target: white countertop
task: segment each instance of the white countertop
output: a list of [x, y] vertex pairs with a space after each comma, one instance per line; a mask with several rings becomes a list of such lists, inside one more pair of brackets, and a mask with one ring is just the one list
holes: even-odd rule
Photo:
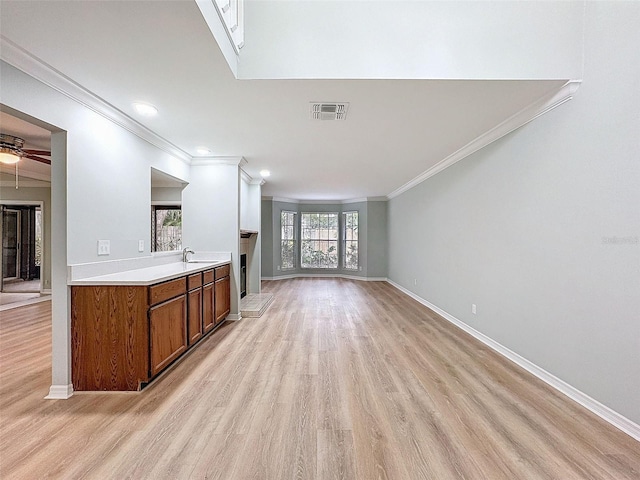
[[149, 267], [123, 271], [115, 273], [84, 278], [71, 281], [67, 284], [74, 286], [107, 285], [147, 286], [182, 276], [208, 270], [215, 267], [223, 265], [230, 264], [230, 260], [218, 261], [188, 262], [190, 263], [177, 262]]

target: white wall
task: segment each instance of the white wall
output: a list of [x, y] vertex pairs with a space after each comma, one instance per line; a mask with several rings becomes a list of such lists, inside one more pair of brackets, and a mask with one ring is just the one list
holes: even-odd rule
[[[389, 202], [389, 278], [636, 423], [640, 423], [640, 323], [638, 313], [640, 298], [640, 71], [640, 2], [589, 2], [587, 8], [584, 81], [573, 100], [476, 153]], [[477, 304], [477, 315], [471, 314], [471, 303]]]
[[245, 4], [245, 45], [240, 54], [237, 78], [345, 78], [522, 79], [581, 78], [583, 3], [551, 1], [540, 2], [498, 1], [479, 2], [386, 0], [382, 1], [311, 1], [247, 0]]
[[247, 198], [248, 208], [245, 226], [246, 225], [247, 229], [255, 231], [259, 231], [261, 226], [261, 185], [258, 183], [253, 183], [248, 186]]
[[183, 187], [151, 187], [151, 201], [157, 203], [165, 203], [168, 205], [177, 205], [181, 204], [182, 198], [182, 191]]
[[249, 218], [250, 214], [249, 189], [249, 184], [245, 179], [241, 179], [240, 186], [240, 228], [243, 229], [250, 230], [249, 224], [250, 220]]
[[262, 240], [261, 223], [261, 187], [260, 183], [253, 183], [249, 185], [247, 199], [249, 205], [247, 223], [248, 229], [254, 231], [259, 231], [258, 235], [252, 235], [249, 240], [249, 248], [248, 259], [249, 267], [247, 273], [247, 287], [249, 293], [261, 293], [261, 272], [262, 262], [261, 257], [262, 251], [261, 244]]
[[245, 179], [242, 179], [240, 186], [240, 228], [245, 230], [258, 231], [260, 230], [260, 225], [261, 185], [257, 182], [248, 183]]
[[238, 165], [240, 159], [226, 163], [217, 162], [194, 164], [191, 168], [191, 182], [184, 188], [182, 196], [183, 226], [183, 245], [191, 247], [195, 251], [208, 251], [231, 252], [232, 259], [231, 278], [231, 313], [236, 315], [239, 311], [239, 272], [240, 188], [240, 169]]
[[[100, 115], [50, 88], [11, 66], [2, 62], [2, 90], [0, 94], [0, 102], [10, 107], [51, 124], [67, 132], [67, 210], [69, 239], [68, 260], [71, 264], [136, 257], [149, 254], [150, 236], [150, 218], [149, 211], [151, 198], [150, 171], [151, 166], [184, 180], [188, 180], [189, 166], [143, 140]], [[111, 240], [111, 254], [107, 256], [97, 256], [97, 239]], [[146, 252], [138, 253], [138, 240], [145, 240]]]
[[53, 398], [65, 398], [72, 394], [71, 362], [70, 289], [67, 285], [67, 272], [69, 244], [68, 238], [67, 193], [67, 132], [57, 132], [51, 134], [51, 201], [52, 237], [51, 241], [52, 271], [52, 280], [51, 284], [52, 294], [52, 383], [49, 395]]
[[[0, 103], [51, 125], [53, 130], [59, 132], [52, 135], [52, 181], [51, 186], [52, 222], [52, 251], [53, 337], [52, 360], [53, 380], [52, 393], [62, 395], [71, 383], [70, 360], [69, 295], [66, 283], [66, 270], [68, 264], [128, 258], [149, 254], [150, 236], [150, 166], [187, 181], [189, 170], [186, 164], [143, 140], [95, 112], [2, 61], [0, 67]], [[111, 240], [111, 256], [97, 256], [97, 239]], [[138, 253], [137, 244], [139, 239], [145, 240], [146, 252]]]

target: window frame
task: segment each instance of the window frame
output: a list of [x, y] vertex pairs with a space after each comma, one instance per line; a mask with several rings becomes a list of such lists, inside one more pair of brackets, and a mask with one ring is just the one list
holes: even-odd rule
[[[288, 271], [295, 270], [297, 267], [296, 255], [297, 257], [297, 235], [298, 225], [297, 227], [298, 213], [295, 211], [282, 209], [280, 212], [280, 271]], [[283, 247], [285, 241], [292, 243], [293, 261], [293, 266], [284, 267], [283, 256], [284, 251]], [[283, 218], [284, 214], [291, 214], [293, 218], [293, 221], [291, 225], [287, 224], [286, 226], [292, 226], [292, 239], [287, 239], [283, 238], [283, 230], [285, 226], [283, 223]]]
[[[160, 203], [152, 203], [151, 208], [151, 240], [150, 245], [151, 253], [177, 252], [182, 250], [182, 204], [158, 202]], [[158, 238], [157, 231], [157, 210], [179, 210], [181, 213], [180, 238], [180, 247], [173, 250], [158, 250], [157, 247]]]
[[[317, 212], [301, 212], [300, 215], [300, 268], [306, 270], [340, 270], [340, 211], [319, 211]], [[335, 240], [330, 238], [322, 239], [324, 238], [305, 239], [303, 220], [306, 215], [335, 215], [335, 230], [336, 236]], [[325, 265], [315, 265], [305, 266], [303, 263], [303, 249], [306, 242], [328, 242], [328, 247], [334, 242], [336, 251], [336, 257], [335, 266]], [[326, 236], [330, 236], [329, 231]], [[317, 249], [313, 251], [322, 251]]]
[[[341, 236], [342, 250], [341, 254], [342, 266], [343, 270], [356, 271], [360, 271], [360, 251], [359, 222], [359, 210], [353, 210], [351, 211], [346, 211], [342, 212], [342, 221]], [[356, 263], [355, 267], [347, 266], [347, 242], [351, 242], [356, 244]], [[347, 239], [347, 215], [355, 215], [356, 222], [355, 239]]]

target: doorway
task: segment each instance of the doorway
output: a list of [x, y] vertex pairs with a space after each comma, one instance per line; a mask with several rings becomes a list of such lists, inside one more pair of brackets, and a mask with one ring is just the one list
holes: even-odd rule
[[2, 268], [0, 278], [0, 293], [40, 293], [42, 289], [41, 280], [41, 274], [43, 251], [43, 241], [42, 208], [38, 205], [10, 205], [2, 204], [1, 209], [1, 246]]

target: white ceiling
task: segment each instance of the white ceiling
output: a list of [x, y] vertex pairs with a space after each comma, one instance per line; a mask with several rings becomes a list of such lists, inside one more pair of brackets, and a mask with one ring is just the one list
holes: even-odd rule
[[[49, 131], [13, 116], [3, 111], [0, 111], [0, 132], [19, 137], [25, 140], [24, 148], [50, 151], [51, 135]], [[51, 169], [50, 165], [24, 158], [18, 164], [19, 178], [40, 180], [50, 182]], [[15, 165], [0, 164], [0, 174], [5, 174], [0, 177], [5, 183], [9, 176], [15, 177]]]
[[[259, 170], [268, 169], [273, 173], [263, 188], [263, 195], [303, 199], [347, 199], [387, 195], [505, 119], [564, 83], [560, 81], [438, 81], [416, 80], [235, 80], [194, 1], [28, 2], [2, 1], [1, 34], [194, 157], [198, 146], [208, 146], [215, 156], [245, 156], [248, 174], [257, 178]], [[346, 122], [315, 122], [309, 119], [309, 101], [338, 101], [351, 103]], [[159, 116], [150, 119], [138, 117], [130, 104], [135, 101], [148, 101], [159, 108]]]

